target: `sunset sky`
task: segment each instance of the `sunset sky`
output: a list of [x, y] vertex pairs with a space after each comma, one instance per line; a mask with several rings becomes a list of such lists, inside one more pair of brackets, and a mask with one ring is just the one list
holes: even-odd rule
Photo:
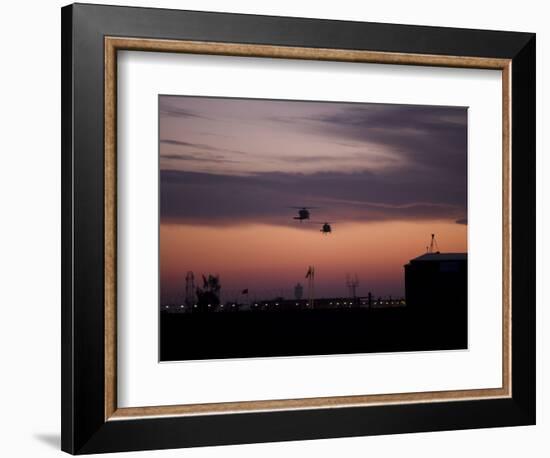
[[[316, 266], [316, 297], [334, 297], [346, 295], [346, 273], [359, 276], [359, 295], [403, 296], [403, 264], [425, 251], [431, 233], [435, 233], [441, 250], [447, 252], [466, 252], [467, 245], [467, 108], [451, 107], [284, 101], [173, 96], [159, 96], [160, 134], [160, 239], [161, 303], [179, 300], [184, 297], [185, 273], [192, 270], [199, 279], [202, 274], [220, 274], [223, 300], [233, 300], [241, 290], [248, 288], [252, 297], [269, 299], [281, 294], [288, 297], [297, 281], [303, 284], [308, 265]], [[333, 234], [325, 236], [319, 232], [321, 224], [295, 221], [292, 206], [319, 206], [311, 211], [311, 221], [332, 221]]]

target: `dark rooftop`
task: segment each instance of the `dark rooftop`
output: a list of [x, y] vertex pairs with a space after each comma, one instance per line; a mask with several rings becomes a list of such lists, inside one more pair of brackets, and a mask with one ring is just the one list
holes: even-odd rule
[[467, 253], [426, 253], [410, 261], [467, 261]]

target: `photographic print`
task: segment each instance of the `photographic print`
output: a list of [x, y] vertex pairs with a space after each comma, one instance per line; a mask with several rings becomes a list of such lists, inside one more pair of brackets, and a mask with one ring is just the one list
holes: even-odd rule
[[159, 274], [160, 361], [467, 349], [467, 107], [255, 99], [159, 95], [160, 270]]

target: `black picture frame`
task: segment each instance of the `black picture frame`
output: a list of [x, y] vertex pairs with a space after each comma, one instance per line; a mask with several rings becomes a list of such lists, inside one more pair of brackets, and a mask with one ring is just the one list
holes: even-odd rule
[[[325, 438], [536, 424], [535, 397], [535, 77], [535, 34], [524, 33], [279, 17], [79, 4], [62, 8], [62, 405], [62, 450], [76, 454]], [[511, 261], [512, 277], [512, 348], [511, 353], [512, 395], [508, 398], [241, 413], [106, 420], [105, 410], [104, 171], [104, 40], [105, 36], [180, 40], [437, 55], [511, 59], [512, 177], [511, 195], [512, 217]]]

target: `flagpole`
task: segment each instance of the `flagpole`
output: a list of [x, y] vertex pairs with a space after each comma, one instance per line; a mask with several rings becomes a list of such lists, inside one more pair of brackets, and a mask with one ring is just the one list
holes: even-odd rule
[[308, 304], [313, 310], [314, 304], [314, 282], [315, 270], [314, 266], [309, 265], [306, 275], [307, 280], [308, 278]]
[[312, 267], [312, 273], [311, 277], [312, 285], [311, 304], [311, 308], [314, 309], [315, 293], [314, 293], [315, 275], [315, 269], [313, 265]]

